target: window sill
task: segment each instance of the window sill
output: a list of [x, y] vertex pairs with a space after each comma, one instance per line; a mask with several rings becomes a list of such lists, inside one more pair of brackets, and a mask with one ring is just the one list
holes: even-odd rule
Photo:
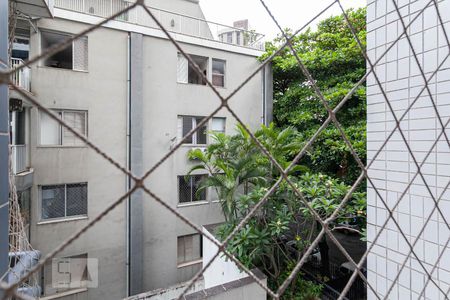
[[180, 264], [177, 265], [177, 268], [182, 268], [191, 266], [195, 265], [200, 264], [203, 262], [202, 259], [197, 260], [193, 261]]
[[82, 220], [87, 220], [88, 218], [88, 216], [77, 216], [75, 217], [71, 217], [54, 219], [44, 220], [38, 222], [37, 225], [41, 225], [57, 223], [68, 222]]
[[40, 148], [44, 149], [59, 148], [65, 149], [78, 148], [90, 148], [86, 145], [52, 145], [38, 145], [36, 146], [39, 150]]
[[83, 70], [69, 69], [65, 68], [61, 68], [48, 66], [42, 65], [38, 65], [38, 68], [48, 69], [59, 70], [67, 71], [72, 72], [85, 73], [89, 73], [89, 71]]
[[207, 84], [200, 84], [192, 83], [178, 82], [177, 80], [177, 84], [188, 86], [193, 86], [208, 87]]
[[[198, 84], [190, 83], [178, 82], [177, 80], [177, 84], [188, 86], [193, 86], [208, 87], [208, 88], [210, 87], [206, 84]], [[213, 88], [222, 89], [227, 89], [226, 86], [218, 86], [212, 85], [215, 87]], [[50, 68], [52, 67], [48, 67], [46, 68]]]
[[186, 203], [180, 203], [176, 206], [179, 208], [194, 206], [205, 205], [205, 204], [209, 204], [209, 201], [205, 200], [201, 201], [198, 201]]
[[192, 148], [207, 148], [208, 144], [182, 144], [181, 147]]
[[79, 288], [81, 289], [77, 289], [69, 291], [63, 292], [53, 295], [41, 297], [38, 298], [41, 300], [46, 300], [59, 299], [59, 298], [68, 296], [85, 292], [89, 289], [85, 288]]

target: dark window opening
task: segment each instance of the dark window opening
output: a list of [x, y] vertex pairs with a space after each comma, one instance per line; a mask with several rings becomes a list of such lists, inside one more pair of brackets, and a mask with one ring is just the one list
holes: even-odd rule
[[200, 185], [201, 181], [208, 175], [190, 175], [186, 176], [178, 176], [179, 188], [179, 203], [186, 203], [206, 200], [206, 189], [199, 190]]
[[[45, 59], [44, 64], [45, 66], [58, 68], [69, 69], [73, 69], [73, 48], [71, 43], [67, 47]], [[49, 48], [60, 43], [70, 37], [67, 35], [52, 32], [42, 31], [41, 34], [41, 46], [42, 52]]]

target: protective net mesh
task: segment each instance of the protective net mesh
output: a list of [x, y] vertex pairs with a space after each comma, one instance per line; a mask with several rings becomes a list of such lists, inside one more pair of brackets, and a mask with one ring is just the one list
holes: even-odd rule
[[[251, 277], [274, 299], [280, 298], [308, 260], [322, 238], [326, 236], [347, 259], [353, 272], [342, 291], [335, 296], [340, 299], [344, 299], [355, 281], [360, 280], [374, 298], [387, 299], [398, 281], [403, 269], [413, 258], [425, 279], [417, 293], [420, 299], [429, 285], [435, 286], [441, 298], [447, 298], [449, 287], [442, 284], [442, 279], [434, 275], [447, 248], [450, 239], [446, 238], [431, 266], [425, 266], [415, 247], [434, 214], [438, 214], [442, 224], [448, 229], [447, 214], [439, 204], [450, 183], [444, 184], [437, 194], [425, 176], [422, 168], [440, 140], [447, 148], [450, 144], [445, 130], [450, 120], [442, 117], [432, 89], [437, 88], [431, 84], [449, 56], [450, 45], [443, 17], [448, 18], [450, 11], [441, 9], [449, 1], [410, 1], [417, 9], [410, 13], [411, 7], [394, 0], [369, 2], [377, 6], [377, 15], [368, 17], [377, 20], [378, 14], [397, 21], [398, 35], [391, 41], [376, 49], [376, 53], [368, 52], [356, 33], [352, 23], [339, 0], [333, 1], [316, 16], [293, 34], [287, 33], [283, 30], [265, 2], [261, 0], [263, 6], [279, 29], [284, 39], [283, 45], [268, 58], [226, 97], [210, 82], [196, 62], [187, 54], [168, 29], [169, 24], [161, 24], [163, 18], [156, 16], [154, 11], [139, 1], [123, 7], [111, 6], [111, 10], [98, 12], [105, 20], [49, 48], [43, 53], [30, 59], [22, 65], [1, 75], [1, 79], [8, 82], [17, 92], [97, 153], [131, 178], [133, 185], [130, 190], [108, 206], [98, 215], [90, 219], [84, 227], [74, 233], [44, 257], [15, 283], [8, 286], [2, 283], [7, 297], [13, 295], [18, 298], [26, 298], [16, 289], [28, 280], [61, 251], [76, 240], [137, 190], [142, 190], [166, 209], [217, 246], [219, 250], [214, 256], [189, 282], [179, 299], [186, 293], [211, 265], [212, 261], [223, 253]], [[208, 116], [202, 119], [157, 162], [141, 177], [136, 176], [109, 155], [107, 149], [101, 149], [42, 104], [38, 99], [23, 91], [10, 80], [10, 76], [22, 68], [36, 63], [56, 53], [111, 20], [128, 18], [133, 14], [142, 16], [143, 12], [152, 19], [147, 21], [160, 29], [173, 44], [197, 74], [220, 100], [220, 105]], [[219, 242], [204, 234], [201, 227], [191, 221], [149, 189], [143, 182], [189, 139], [206, 125], [221, 109], [225, 109], [238, 121], [260, 150], [281, 174], [275, 183], [223, 241]], [[284, 49], [290, 50], [298, 65], [298, 72], [304, 74], [310, 87], [321, 102], [328, 115], [323, 124], [295, 157], [287, 168], [283, 168], [247, 127], [238, 114], [229, 106], [229, 102], [240, 90]], [[258, 211], [282, 183], [290, 186], [299, 200], [319, 224], [321, 229], [293, 268], [291, 273], [277, 289], [270, 289], [236, 258], [225, 251], [227, 245]], [[367, 72], [337, 106], [331, 107], [309, 71], [291, 43], [292, 39], [334, 5], [339, 7], [362, 55], [366, 60]], [[336, 128], [360, 168], [360, 174], [335, 211], [326, 218], [322, 218], [288, 175], [290, 171], [302, 158], [324, 129], [331, 125]], [[356, 91], [363, 83], [377, 88], [380, 101], [390, 119], [390, 126], [375, 148], [370, 151], [367, 163], [361, 160], [339, 121], [337, 114]], [[331, 231], [330, 225], [345, 207], [354, 192], [363, 182], [367, 182], [368, 188], [386, 214], [384, 219], [377, 221], [376, 230], [370, 237], [367, 249], [359, 261], [355, 261]], [[415, 62], [417, 75], [422, 84], [400, 114], [385, 82], [386, 71], [384, 64], [387, 53], [395, 47], [409, 49], [408, 57]], [[371, 172], [373, 166], [394, 136], [403, 144], [403, 155], [408, 156], [413, 171], [393, 201], [387, 199], [385, 191], [381, 190]], [[364, 268], [368, 256], [375, 251], [388, 226], [398, 232], [406, 250], [383, 293], [373, 286], [374, 280], [367, 280]], [[429, 148], [425, 149], [419, 159], [410, 143], [409, 132], [405, 131], [402, 121], [407, 119], [413, 106], [424, 97], [430, 104], [438, 129]], [[432, 18], [441, 32], [443, 60], [431, 66], [423, 63], [426, 55], [418, 53], [415, 48], [419, 47], [411, 36], [411, 25], [429, 11], [433, 11]], [[420, 229], [416, 234], [405, 233], [405, 228], [400, 223], [397, 209], [416, 181], [421, 182], [431, 201], [431, 208]], [[192, 199], [195, 184], [180, 177], [179, 182], [183, 197]], [[81, 187], [73, 187], [73, 193], [78, 193]], [[76, 214], [83, 208], [77, 207], [72, 209]], [[380, 2], [385, 8], [378, 8]]]

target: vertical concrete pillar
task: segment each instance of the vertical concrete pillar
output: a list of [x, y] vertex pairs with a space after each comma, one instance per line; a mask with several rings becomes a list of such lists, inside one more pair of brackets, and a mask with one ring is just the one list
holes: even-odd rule
[[[143, 168], [143, 38], [142, 34], [132, 33], [130, 35], [130, 138], [130, 166], [132, 173], [138, 176], [143, 176]], [[130, 198], [129, 213], [129, 256], [130, 270], [129, 279], [130, 295], [132, 295], [143, 292], [143, 229], [143, 192], [140, 190], [133, 193]]]
[[262, 123], [267, 126], [273, 121], [273, 76], [272, 67], [271, 62], [262, 69], [262, 82], [263, 94], [262, 92], [263, 97], [262, 102], [263, 100], [263, 114], [262, 119], [263, 117]]

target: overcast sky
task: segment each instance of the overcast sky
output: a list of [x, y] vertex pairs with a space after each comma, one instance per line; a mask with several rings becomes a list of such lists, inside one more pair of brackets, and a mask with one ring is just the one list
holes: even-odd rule
[[[275, 25], [261, 4], [259, 0], [200, 0], [200, 4], [207, 20], [225, 24], [226, 25], [232, 25], [233, 21], [243, 19], [249, 19], [250, 26], [259, 33], [263, 33], [270, 39], [276, 36], [279, 32]], [[265, 2], [271, 10], [283, 28], [287, 27], [296, 30], [302, 26], [311, 19], [332, 2], [331, 0], [265, 0]], [[345, 8], [366, 6], [366, 0], [340, 0]], [[339, 6], [336, 4], [318, 19], [322, 19], [328, 16], [340, 14]]]

